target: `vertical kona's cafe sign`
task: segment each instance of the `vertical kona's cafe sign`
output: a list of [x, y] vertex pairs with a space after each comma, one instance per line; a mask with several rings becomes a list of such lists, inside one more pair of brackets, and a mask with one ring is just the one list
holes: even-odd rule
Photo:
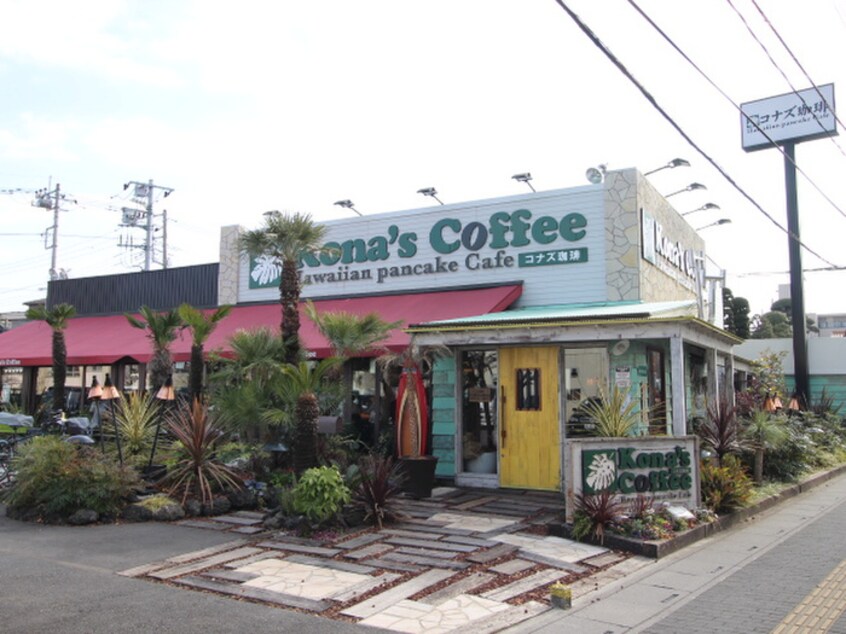
[[567, 487], [568, 500], [567, 509], [567, 520], [572, 522], [576, 496], [581, 495], [593, 495], [608, 491], [625, 501], [641, 496], [652, 498], [656, 502], [666, 502], [692, 509], [698, 507], [700, 498], [698, 456], [698, 439], [694, 436], [678, 437], [619, 438], [571, 440]]

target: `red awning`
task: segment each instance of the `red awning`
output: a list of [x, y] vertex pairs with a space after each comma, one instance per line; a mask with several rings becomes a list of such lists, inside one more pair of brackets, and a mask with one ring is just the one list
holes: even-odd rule
[[[314, 301], [318, 312], [342, 311], [362, 315], [374, 312], [387, 322], [403, 321], [403, 328], [409, 324], [449, 319], [502, 311], [515, 302], [523, 292], [520, 284], [484, 288], [451, 290], [422, 293], [359, 297]], [[152, 354], [150, 342], [143, 331], [130, 326], [123, 314], [100, 317], [82, 317], [71, 319], [65, 332], [68, 365], [108, 365], [128, 356], [141, 364], [148, 362]], [[28, 323], [0, 335], [0, 366], [52, 366], [52, 330], [42, 321]], [[229, 352], [228, 340], [238, 330], [268, 327], [277, 331], [282, 317], [279, 303], [258, 305], [236, 306], [226, 318], [221, 321], [205, 345], [206, 351], [215, 350]], [[328, 344], [304, 313], [301, 306], [301, 323], [300, 336], [304, 347], [321, 358], [331, 355]], [[190, 357], [191, 340], [189, 332], [183, 331], [170, 347], [174, 361], [187, 361]], [[409, 344], [410, 336], [398, 327], [383, 344], [395, 352]]]

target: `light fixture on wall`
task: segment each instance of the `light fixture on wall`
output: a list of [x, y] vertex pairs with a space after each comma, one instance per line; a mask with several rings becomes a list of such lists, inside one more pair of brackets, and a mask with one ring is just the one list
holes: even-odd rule
[[530, 188], [533, 193], [537, 190], [533, 187], [531, 183], [532, 177], [531, 173], [528, 172], [524, 173], [514, 174], [511, 178], [519, 182], [524, 182]]
[[721, 209], [720, 206], [714, 203], [709, 202], [695, 209], [685, 212], [680, 215], [686, 216], [702, 210], [717, 210]]
[[586, 170], [585, 175], [588, 181], [593, 184], [598, 184], [604, 181], [607, 170], [607, 164], [600, 164], [595, 167], [590, 167]]
[[445, 204], [437, 197], [437, 190], [433, 187], [428, 187], [417, 190], [417, 193], [434, 198], [441, 205]]
[[690, 164], [687, 160], [679, 158], [675, 158], [670, 161], [666, 164], [662, 166], [648, 171], [643, 174], [647, 176], [666, 169], [673, 169], [679, 167], [686, 166], [690, 166]]
[[335, 201], [334, 205], [340, 206], [351, 210], [359, 216], [363, 216], [357, 209], [356, 210], [352, 201], [348, 199], [343, 200]]
[[684, 188], [674, 192], [665, 195], [664, 197], [667, 198], [682, 193], [698, 190], [706, 190], [707, 188], [705, 185], [697, 182], [693, 182]]

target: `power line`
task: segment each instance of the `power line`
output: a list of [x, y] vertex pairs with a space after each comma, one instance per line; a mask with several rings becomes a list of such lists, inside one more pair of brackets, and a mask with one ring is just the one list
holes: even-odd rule
[[[650, 16], [641, 9], [634, 0], [628, 0], [629, 4], [657, 31], [674, 50], [681, 56], [715, 89], [743, 116], [742, 108], [691, 59], [660, 26], [655, 23]], [[795, 161], [787, 155], [782, 146], [772, 139], [768, 133], [760, 127], [758, 123], [750, 118], [746, 118], [748, 122], [752, 124], [767, 140], [770, 144], [780, 152], [787, 161], [793, 165], [796, 169], [829, 204], [843, 216], [846, 217], [846, 212], [839, 207], [815, 182], [805, 171], [801, 169]], [[804, 104], [805, 103], [801, 96], [797, 94]], [[817, 123], [819, 121], [814, 114]]]
[[[755, 0], [750, 0], [758, 11], [762, 18], [790, 56], [820, 97], [841, 127], [845, 127], [843, 123], [838, 117], [833, 107], [827, 100], [798, 59]], [[842, 154], [846, 155], [843, 149], [836, 141], [833, 137], [828, 137], [840, 150]], [[824, 126], [814, 114], [815, 119], [823, 130]], [[797, 92], [790, 82], [785, 75], [785, 78], [791, 86], [795, 92]], [[782, 70], [776, 65], [780, 72]]]
[[605, 45], [598, 37], [566, 4], [563, 0], [556, 0], [557, 4], [564, 10], [585, 34], [606, 56], [638, 89], [647, 100], [687, 142], [690, 146], [704, 158], [748, 201], [773, 224], [796, 241], [810, 253], [829, 265], [834, 266], [834, 264], [809, 247], [786, 229], [774, 218], [749, 194], [709, 155], [703, 150], [657, 102], [655, 98], [632, 74], [626, 67]]

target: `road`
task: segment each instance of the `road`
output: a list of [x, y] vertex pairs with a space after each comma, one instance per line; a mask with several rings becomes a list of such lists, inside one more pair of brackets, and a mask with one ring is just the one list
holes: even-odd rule
[[602, 634], [634, 633], [663, 634], [695, 634], [771, 632], [846, 633], [846, 476], [842, 475], [829, 482], [789, 500], [735, 528], [702, 541], [646, 567], [636, 573], [574, 603], [573, 610], [549, 612], [508, 631], [512, 632]]
[[281, 609], [117, 575], [120, 570], [231, 541], [234, 535], [171, 525], [154, 523], [72, 527], [46, 526], [12, 521], [5, 517], [5, 509], [0, 505], [0, 630], [5, 634], [36, 634], [193, 633], [249, 633], [295, 631], [299, 634], [326, 632], [362, 632], [357, 626]]

